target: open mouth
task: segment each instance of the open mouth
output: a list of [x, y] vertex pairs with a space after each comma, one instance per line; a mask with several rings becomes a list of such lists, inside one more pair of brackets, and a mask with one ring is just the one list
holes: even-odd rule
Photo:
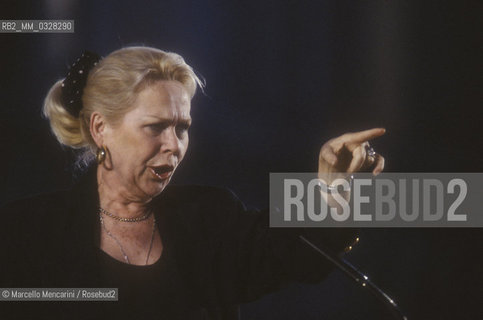
[[168, 165], [161, 165], [163, 166], [150, 167], [150, 169], [154, 176], [160, 180], [164, 180], [170, 177], [172, 174], [174, 170], [174, 166]]

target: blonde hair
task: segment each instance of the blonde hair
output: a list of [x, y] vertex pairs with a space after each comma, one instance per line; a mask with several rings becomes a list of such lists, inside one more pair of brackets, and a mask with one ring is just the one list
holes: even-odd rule
[[90, 118], [93, 111], [98, 111], [110, 122], [114, 124], [120, 120], [131, 108], [139, 91], [158, 80], [172, 80], [180, 82], [186, 89], [192, 99], [198, 86], [203, 90], [204, 84], [189, 65], [185, 63], [184, 59], [178, 54], [148, 47], [127, 47], [113, 52], [99, 62], [89, 73], [82, 97], [82, 107], [78, 117], [73, 116], [62, 103], [61, 92], [63, 79], [56, 82], [49, 91], [44, 101], [43, 114], [49, 120], [51, 128], [58, 141], [63, 145], [80, 150], [78, 164], [88, 164], [93, 158], [96, 147], [90, 133]]

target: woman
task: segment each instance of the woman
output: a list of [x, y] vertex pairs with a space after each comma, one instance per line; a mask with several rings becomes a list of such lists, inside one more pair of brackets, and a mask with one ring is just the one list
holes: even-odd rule
[[[44, 111], [60, 144], [81, 150], [80, 161], [92, 165], [72, 190], [43, 195], [13, 203], [2, 209], [4, 254], [6, 263], [2, 264], [0, 287], [119, 287], [119, 302], [65, 302], [54, 304], [23, 302], [16, 311], [15, 319], [31, 312], [38, 316], [44, 313], [51, 318], [98, 318], [215, 319], [238, 319], [238, 303], [256, 299], [290, 281], [318, 282], [330, 272], [330, 266], [296, 238], [301, 232], [334, 251], [340, 251], [353, 243], [354, 233], [350, 230], [290, 230], [268, 228], [268, 214], [264, 211], [246, 211], [242, 203], [230, 192], [220, 188], [191, 186], [167, 186], [188, 148], [191, 100], [201, 81], [179, 55], [145, 47], [131, 47], [116, 51], [101, 60], [94, 54], [86, 52], [73, 66], [68, 76], [54, 85], [45, 100]], [[366, 152], [369, 140], [382, 135], [385, 129], [372, 129], [362, 132], [345, 134], [324, 144], [319, 156], [319, 172], [323, 174], [335, 171], [353, 172], [370, 167], [376, 175], [383, 170], [384, 160], [381, 156]], [[9, 304], [12, 309], [19, 305]]]

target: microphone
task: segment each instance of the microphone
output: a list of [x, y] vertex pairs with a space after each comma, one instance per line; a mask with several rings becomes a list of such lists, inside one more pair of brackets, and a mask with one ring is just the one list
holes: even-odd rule
[[369, 280], [370, 279], [347, 261], [335, 255], [326, 252], [303, 236], [299, 234], [299, 239], [301, 240], [311, 247], [316, 251], [323, 256], [346, 275], [358, 284], [362, 288], [367, 290], [378, 299], [384, 303], [396, 319], [404, 320], [408, 320], [394, 300], [372, 282]]

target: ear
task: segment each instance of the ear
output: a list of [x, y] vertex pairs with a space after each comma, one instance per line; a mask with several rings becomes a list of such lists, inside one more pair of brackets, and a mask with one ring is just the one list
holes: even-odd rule
[[90, 121], [90, 132], [93, 139], [98, 147], [100, 147], [104, 145], [104, 136], [106, 129], [106, 122], [104, 117], [100, 113], [96, 111], [91, 114]]

